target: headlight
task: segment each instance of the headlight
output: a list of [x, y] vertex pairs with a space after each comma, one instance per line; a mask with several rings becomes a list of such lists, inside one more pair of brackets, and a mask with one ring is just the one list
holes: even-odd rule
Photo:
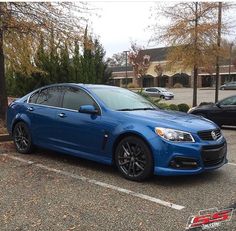
[[195, 142], [195, 141], [191, 134], [187, 132], [171, 129], [170, 128], [166, 128], [156, 127], [155, 129], [155, 133], [164, 139], [169, 141], [180, 142]]

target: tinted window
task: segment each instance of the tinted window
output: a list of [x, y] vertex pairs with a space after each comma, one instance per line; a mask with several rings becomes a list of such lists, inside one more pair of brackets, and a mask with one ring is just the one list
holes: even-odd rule
[[50, 106], [53, 106], [58, 107], [59, 105], [59, 100], [62, 93], [62, 87], [51, 87], [49, 88], [48, 88], [41, 90], [37, 99], [36, 103], [39, 104]]
[[236, 96], [232, 97], [231, 97], [221, 101], [220, 105], [236, 105]]
[[147, 89], [146, 90], [146, 91], [151, 92], [157, 92], [157, 89], [153, 88], [149, 88]]
[[128, 90], [120, 88], [112, 88], [108, 87], [110, 88], [94, 88], [92, 89], [95, 94], [110, 108], [114, 110], [119, 110], [130, 109], [130, 110], [134, 109], [143, 108], [156, 108], [151, 103], [141, 96]]
[[79, 110], [79, 107], [83, 105], [92, 105], [96, 107], [97, 108], [96, 104], [92, 98], [85, 92], [82, 90], [75, 88], [66, 88], [64, 96], [62, 106], [64, 108], [75, 110]]
[[31, 96], [29, 100], [29, 103], [36, 103], [37, 100], [39, 95], [39, 92], [37, 92], [32, 95]]

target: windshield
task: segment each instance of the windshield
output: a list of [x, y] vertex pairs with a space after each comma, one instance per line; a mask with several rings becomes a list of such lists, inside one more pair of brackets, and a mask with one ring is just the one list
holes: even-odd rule
[[153, 104], [141, 96], [131, 91], [121, 88], [93, 88], [92, 91], [105, 103], [108, 108], [115, 110], [122, 110], [126, 111], [131, 110], [146, 110], [150, 109], [151, 110], [155, 110], [156, 108]]
[[166, 92], [168, 91], [164, 88], [159, 88], [159, 90], [161, 90], [162, 92]]

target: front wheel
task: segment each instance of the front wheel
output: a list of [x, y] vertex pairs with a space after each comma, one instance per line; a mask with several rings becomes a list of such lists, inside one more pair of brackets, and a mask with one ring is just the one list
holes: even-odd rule
[[117, 166], [120, 173], [127, 179], [135, 181], [141, 181], [149, 177], [153, 172], [153, 160], [151, 152], [149, 148], [145, 142], [141, 139], [132, 135], [121, 140], [116, 149], [115, 154], [115, 158], [116, 166]]
[[31, 152], [33, 148], [32, 140], [29, 129], [28, 129], [27, 125], [23, 122], [18, 122], [15, 126], [13, 130], [13, 138], [16, 148], [18, 152], [23, 154], [27, 154], [31, 153]]

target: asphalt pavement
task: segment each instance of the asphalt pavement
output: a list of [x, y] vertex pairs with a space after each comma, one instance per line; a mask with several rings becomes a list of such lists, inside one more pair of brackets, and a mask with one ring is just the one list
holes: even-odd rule
[[[139, 183], [126, 180], [122, 178], [114, 167], [107, 166], [82, 159], [43, 150], [36, 150], [35, 154], [27, 155], [17, 154], [11, 142], [0, 144], [0, 231], [19, 230], [23, 231], [50, 230], [145, 230], [181, 231], [185, 230], [190, 215], [197, 215], [199, 211], [214, 208], [221, 210], [227, 208], [236, 208], [236, 128], [224, 128], [223, 132], [228, 142], [228, 157], [229, 163], [218, 170], [193, 176], [169, 177], [154, 176], [147, 181]], [[230, 221], [219, 224], [217, 228], [208, 230], [236, 231], [236, 209]]]

